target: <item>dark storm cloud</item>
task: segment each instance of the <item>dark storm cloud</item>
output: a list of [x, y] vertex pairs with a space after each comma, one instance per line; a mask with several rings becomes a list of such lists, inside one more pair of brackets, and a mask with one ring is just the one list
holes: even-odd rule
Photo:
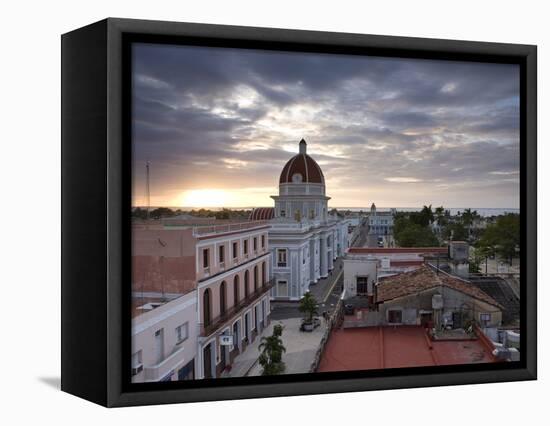
[[[240, 188], [253, 186], [274, 187], [281, 169], [300, 138], [305, 137], [314, 156], [321, 164], [328, 182], [350, 190], [364, 187], [365, 182], [396, 192], [396, 185], [421, 185], [445, 188], [466, 186], [476, 199], [517, 204], [517, 177], [513, 173], [519, 169], [519, 69], [509, 65], [276, 52], [230, 49], [149, 45], [134, 46], [134, 159], [137, 166], [149, 160], [157, 172], [157, 187], [174, 191], [203, 186]], [[143, 185], [143, 168], [137, 167], [135, 178], [137, 193]]]

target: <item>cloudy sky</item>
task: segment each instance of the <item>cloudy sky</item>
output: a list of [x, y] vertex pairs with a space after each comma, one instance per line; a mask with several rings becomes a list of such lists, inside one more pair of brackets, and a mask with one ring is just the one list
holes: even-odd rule
[[145, 205], [145, 164], [149, 160], [151, 171], [151, 206], [273, 206], [269, 195], [276, 194], [279, 175], [285, 163], [298, 149], [299, 139], [306, 138], [309, 153], [323, 168], [331, 207], [363, 207], [375, 202], [378, 206], [413, 207], [429, 204], [451, 207], [490, 207], [517, 208], [519, 204], [519, 68], [514, 65], [490, 64], [250, 50], [137, 44], [134, 48], [133, 105], [134, 205]]

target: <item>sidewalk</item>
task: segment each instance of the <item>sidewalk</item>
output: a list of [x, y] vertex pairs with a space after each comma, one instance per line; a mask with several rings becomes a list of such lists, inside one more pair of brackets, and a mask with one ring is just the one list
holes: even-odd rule
[[301, 322], [301, 318], [291, 318], [283, 320], [272, 321], [269, 327], [266, 328], [244, 352], [235, 358], [231, 371], [228, 373], [224, 373], [223, 377], [232, 377], [255, 376], [261, 375], [262, 368], [257, 361], [260, 354], [258, 348], [261, 341], [261, 336], [267, 336], [272, 334], [274, 325], [281, 324], [284, 328], [282, 338], [286, 351], [283, 355], [283, 360], [286, 366], [285, 374], [292, 374], [309, 373], [311, 366], [315, 359], [315, 355], [320, 344], [324, 333], [326, 329], [324, 322], [312, 332], [301, 332], [299, 329]]

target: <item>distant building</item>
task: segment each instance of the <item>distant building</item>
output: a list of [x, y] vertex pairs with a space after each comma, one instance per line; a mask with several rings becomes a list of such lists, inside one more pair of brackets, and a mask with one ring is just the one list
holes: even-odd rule
[[216, 221], [214, 226], [201, 221], [199, 225], [193, 225], [184, 220], [167, 224], [140, 224], [133, 228], [132, 277], [133, 316], [132, 325], [132, 381], [137, 382], [176, 380], [217, 377], [230, 365], [236, 355], [243, 352], [246, 348], [269, 322], [270, 258], [267, 232], [270, 225], [264, 221], [248, 222], [230, 222]]
[[391, 209], [390, 211], [386, 212], [378, 212], [374, 203], [372, 203], [368, 219], [369, 229], [369, 235], [382, 236], [386, 236], [393, 235], [394, 215], [396, 211], [395, 209]]
[[279, 194], [272, 196], [275, 203], [274, 208], [256, 208], [252, 212], [249, 220], [270, 219], [269, 246], [272, 256], [272, 273], [276, 284], [271, 293], [273, 298], [279, 300], [298, 300], [308, 291], [309, 285], [327, 276], [334, 267], [334, 260], [345, 253], [348, 247], [349, 220], [329, 215], [327, 203], [330, 197], [326, 196], [324, 175], [320, 167], [314, 159], [308, 155], [306, 142], [302, 139], [299, 144], [299, 153], [291, 158], [283, 168], [279, 178]]

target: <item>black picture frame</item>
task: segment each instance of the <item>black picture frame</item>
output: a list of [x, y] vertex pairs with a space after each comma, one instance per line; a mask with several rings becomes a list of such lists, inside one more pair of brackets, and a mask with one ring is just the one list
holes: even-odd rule
[[[537, 376], [536, 340], [537, 244], [536, 224], [537, 218], [536, 183], [537, 153], [537, 46], [524, 45], [382, 36], [122, 19], [110, 18], [62, 35], [62, 46], [62, 390], [108, 407], [342, 392], [526, 380], [534, 380]], [[130, 217], [130, 154], [129, 131], [130, 113], [129, 44], [134, 41], [302, 51], [520, 64], [520, 93], [520, 149], [521, 265], [521, 361], [516, 363], [412, 368], [368, 372], [322, 373], [271, 378], [251, 378], [195, 381], [191, 384], [179, 383], [132, 385], [129, 379], [130, 318], [128, 314]]]

